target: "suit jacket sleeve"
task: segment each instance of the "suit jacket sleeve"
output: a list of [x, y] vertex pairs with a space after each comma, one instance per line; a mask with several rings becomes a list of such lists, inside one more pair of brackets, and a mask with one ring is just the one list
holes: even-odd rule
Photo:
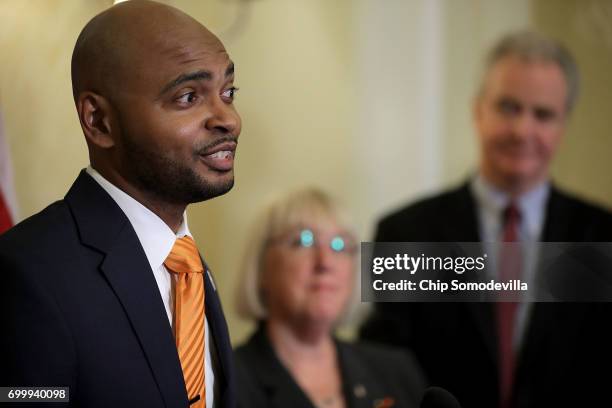
[[[4, 250], [0, 255], [0, 270], [2, 274], [2, 285], [0, 285], [0, 325], [6, 334], [1, 336], [0, 386], [59, 386], [70, 387], [70, 393], [76, 392], [76, 353], [69, 329], [53, 296], [38, 282], [32, 278], [32, 268], [49, 268], [49, 265], [34, 264], [30, 258], [27, 267]], [[36, 403], [32, 406], [41, 407], [47, 404]], [[20, 408], [30, 404], [19, 403]]]

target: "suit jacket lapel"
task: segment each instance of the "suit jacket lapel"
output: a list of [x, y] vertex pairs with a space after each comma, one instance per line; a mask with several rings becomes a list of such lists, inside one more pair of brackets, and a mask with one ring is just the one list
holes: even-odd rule
[[559, 222], [559, 220], [563, 220], [564, 216], [567, 216], [568, 212], [563, 198], [555, 187], [551, 186], [550, 193], [546, 207], [546, 214], [542, 231], [541, 242], [559, 242], [572, 241], [569, 236], [568, 228], [569, 224], [568, 222]]
[[108, 194], [88, 175], [83, 170], [65, 198], [72, 211], [82, 242], [106, 255], [100, 268], [124, 308], [151, 368], [167, 407], [185, 407], [188, 403], [183, 377], [174, 339], [156, 283], [143, 249], [128, 219]]
[[248, 342], [249, 352], [249, 366], [258, 367], [258, 380], [263, 386], [265, 392], [272, 402], [271, 407], [284, 408], [284, 407], [299, 408], [314, 408], [313, 404], [297, 384], [296, 384], [288, 370], [283, 366], [273, 350], [271, 345], [266, 336], [264, 326], [262, 324]]
[[496, 331], [494, 311], [494, 303], [476, 302], [471, 302], [469, 303], [463, 303], [463, 306], [467, 308], [472, 317], [477, 329], [482, 337], [486, 347], [487, 355], [496, 363], [498, 359], [498, 355], [496, 339]]
[[[480, 242], [479, 223], [477, 210], [478, 206], [470, 190], [469, 181], [457, 190], [455, 198], [456, 205], [448, 212], [450, 219], [446, 223], [445, 240], [450, 242], [457, 241], [457, 237], [463, 237], [461, 241], [470, 242]], [[467, 309], [484, 341], [489, 356], [495, 361], [497, 361], [497, 347], [495, 335], [495, 324], [494, 309], [492, 304], [479, 302], [462, 303], [462, 306]]]
[[343, 381], [343, 392], [346, 398], [347, 407], [352, 408], [373, 408], [373, 396], [384, 396], [384, 391], [377, 382], [373, 381], [372, 374], [360, 362], [360, 357], [353, 352], [347, 344], [337, 342], [337, 347], [338, 355]]
[[205, 296], [206, 314], [211, 332], [211, 339], [214, 334], [214, 340], [220, 366], [218, 371], [215, 374], [216, 381], [220, 381], [220, 394], [219, 399], [224, 407], [233, 407], [235, 404], [235, 387], [233, 375], [233, 354], [227, 326], [217, 292], [209, 271], [208, 266], [204, 263], [207, 272], [205, 275]]
[[442, 223], [443, 229], [443, 241], [450, 242], [480, 242], [479, 225], [477, 210], [477, 205], [470, 190], [469, 182], [467, 182], [454, 192], [450, 208], [446, 208], [441, 212], [440, 216], [445, 217], [446, 222]]
[[[533, 366], [533, 360], [542, 359], [545, 352], [544, 348], [548, 341], [552, 326], [561, 319], [571, 319], [570, 314], [563, 317], [557, 315], [560, 310], [559, 305], [540, 303], [534, 303], [522, 343], [523, 346], [520, 351], [517, 370], [517, 375], [520, 379], [523, 370]], [[568, 222], [560, 222], [568, 213], [563, 197], [555, 187], [551, 185], [551, 189], [546, 208], [546, 214], [544, 224], [542, 231], [541, 242], [561, 242], [572, 241], [571, 237], [569, 237]], [[567, 334], [568, 342], [571, 335]]]

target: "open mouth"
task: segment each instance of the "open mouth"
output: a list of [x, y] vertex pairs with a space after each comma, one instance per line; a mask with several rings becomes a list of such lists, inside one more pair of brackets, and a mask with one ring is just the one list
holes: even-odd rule
[[233, 166], [236, 147], [236, 142], [227, 142], [218, 145], [200, 155], [201, 160], [210, 168], [214, 170], [224, 172], [232, 170]]

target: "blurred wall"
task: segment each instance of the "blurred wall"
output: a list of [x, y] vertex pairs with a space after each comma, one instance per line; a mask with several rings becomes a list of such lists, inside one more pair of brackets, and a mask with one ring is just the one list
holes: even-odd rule
[[[566, 29], [586, 2], [575, 0], [552, 1], [452, 0], [294, 0], [208, 1], [166, 0], [203, 22], [222, 39], [236, 64], [238, 95], [236, 103], [244, 124], [237, 155], [236, 186], [228, 195], [190, 207], [188, 223], [215, 274], [235, 343], [244, 339], [251, 326], [236, 319], [232, 303], [240, 257], [247, 242], [247, 231], [257, 210], [270, 196], [305, 183], [321, 186], [342, 200], [353, 215], [364, 240], [371, 236], [373, 224], [380, 213], [423, 194], [462, 180], [474, 166], [475, 154], [470, 102], [477, 83], [482, 52], [503, 32], [533, 24], [565, 39], [577, 55], [586, 77], [582, 97], [554, 170], [563, 185], [612, 205], [612, 184], [605, 154], [612, 150], [612, 139], [606, 136], [612, 122], [605, 107], [610, 101], [611, 46], [598, 35]], [[111, 4], [111, 0], [0, 0], [0, 104], [13, 157], [22, 218], [29, 216], [65, 194], [80, 169], [88, 164], [87, 151], [72, 102], [69, 63], [73, 45], [85, 22]]]
[[473, 101], [481, 76], [485, 53], [501, 36], [509, 32], [529, 27], [531, 23], [530, 0], [463, 0], [461, 1], [445, 1], [444, 20], [445, 62], [443, 68], [444, 88], [441, 103], [445, 110], [441, 120], [445, 125], [441, 150], [444, 184], [454, 184], [463, 182], [474, 169], [477, 161], [477, 145], [472, 120], [472, 109]]
[[534, 25], [550, 35], [560, 39], [572, 52], [578, 61], [581, 75], [581, 93], [575, 110], [570, 119], [568, 129], [558, 155], [553, 165], [553, 174], [556, 181], [562, 186], [587, 198], [606, 205], [612, 209], [612, 168], [610, 157], [612, 150], [612, 110], [611, 106], [612, 92], [612, 0], [562, 0], [558, 1], [536, 0], [532, 2]]
[[108, 1], [16, 0], [0, 0], [0, 106], [4, 119], [5, 133], [12, 150], [16, 189], [22, 218], [39, 211], [51, 202], [63, 197], [79, 170], [88, 163], [87, 152], [74, 106], [71, 90], [70, 73], [70, 59], [73, 45], [84, 24], [94, 15], [108, 5]]
[[[199, 2], [177, 1], [173, 3], [206, 24], [222, 38], [236, 64], [237, 86], [241, 88], [236, 103], [243, 120], [243, 127], [237, 155], [236, 185], [228, 195], [191, 207], [190, 223], [201, 249], [215, 271], [232, 331], [233, 341], [238, 342], [245, 337], [252, 326], [236, 319], [233, 310], [234, 289], [240, 257], [247, 242], [250, 224], [261, 206], [273, 195], [305, 184], [317, 185], [350, 202], [350, 193], [355, 184], [353, 173], [355, 165], [351, 147], [353, 133], [355, 66], [353, 59], [351, 0], [260, 0], [248, 2]], [[240, 16], [238, 28], [231, 24]]]

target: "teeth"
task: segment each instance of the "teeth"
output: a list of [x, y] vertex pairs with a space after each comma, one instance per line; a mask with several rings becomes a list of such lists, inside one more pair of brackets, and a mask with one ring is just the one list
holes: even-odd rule
[[220, 151], [208, 156], [211, 158], [216, 159], [226, 159], [231, 157], [232, 153], [231, 151]]

